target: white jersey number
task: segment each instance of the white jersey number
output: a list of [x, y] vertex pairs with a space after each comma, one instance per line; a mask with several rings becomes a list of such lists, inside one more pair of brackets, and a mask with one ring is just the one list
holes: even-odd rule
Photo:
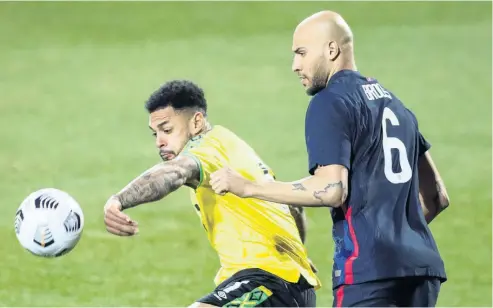
[[[382, 123], [383, 137], [384, 164], [384, 170], [386, 178], [392, 183], [395, 184], [406, 183], [411, 179], [412, 175], [412, 170], [407, 156], [407, 152], [406, 148], [404, 144], [400, 139], [393, 137], [387, 137], [387, 120], [389, 120], [392, 126], [399, 126], [399, 122], [396, 116], [393, 111], [386, 107], [383, 113]], [[401, 171], [397, 173], [393, 172], [392, 165], [392, 149], [397, 149], [399, 152], [399, 162], [401, 167]]]

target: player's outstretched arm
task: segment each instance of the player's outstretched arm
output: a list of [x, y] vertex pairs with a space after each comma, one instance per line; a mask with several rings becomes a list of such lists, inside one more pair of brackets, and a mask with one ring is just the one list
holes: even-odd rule
[[140, 204], [157, 201], [184, 185], [195, 187], [198, 185], [200, 177], [200, 169], [196, 161], [189, 156], [179, 156], [172, 160], [157, 164], [132, 181], [115, 196], [120, 202], [123, 209], [131, 208]]
[[230, 192], [241, 197], [252, 197], [268, 201], [299, 206], [316, 207], [328, 206], [333, 207], [338, 207], [344, 204], [347, 194], [348, 170], [343, 166], [339, 165], [319, 166], [315, 171], [313, 176], [293, 183], [288, 183], [276, 181], [268, 182], [253, 182], [246, 179], [230, 168], [224, 168], [212, 174], [210, 182], [213, 189], [219, 194], [223, 194]]
[[427, 152], [422, 156], [420, 157], [418, 162], [419, 186], [419, 194], [422, 207], [427, 223], [429, 223], [445, 209], [449, 206], [449, 198], [443, 181], [433, 161], [429, 152]]
[[147, 203], [159, 200], [176, 189], [183, 185], [195, 187], [199, 184], [200, 176], [200, 168], [195, 160], [188, 156], [179, 156], [173, 160], [158, 164], [145, 172], [131, 182], [117, 194], [109, 198], [104, 207], [104, 221], [107, 231], [113, 234], [121, 236], [131, 236], [138, 233], [138, 224], [122, 211], [140, 204]]

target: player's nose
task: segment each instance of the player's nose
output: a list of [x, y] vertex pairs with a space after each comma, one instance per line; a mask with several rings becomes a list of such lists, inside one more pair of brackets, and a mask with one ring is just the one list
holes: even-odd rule
[[166, 147], [168, 144], [166, 138], [163, 137], [158, 134], [157, 138], [156, 139], [156, 147], [159, 148]]
[[292, 63], [292, 70], [293, 72], [298, 73], [301, 71], [301, 65], [300, 61], [295, 58]]

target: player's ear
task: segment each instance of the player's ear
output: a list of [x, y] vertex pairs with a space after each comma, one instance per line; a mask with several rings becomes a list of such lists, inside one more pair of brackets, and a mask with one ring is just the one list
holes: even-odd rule
[[329, 41], [327, 45], [327, 49], [326, 51], [328, 55], [328, 59], [331, 61], [335, 61], [339, 55], [340, 53], [340, 49], [336, 41]]
[[193, 135], [195, 135], [199, 133], [205, 125], [205, 118], [202, 112], [197, 112], [199, 111], [195, 112], [191, 118], [189, 125], [190, 125], [190, 130]]

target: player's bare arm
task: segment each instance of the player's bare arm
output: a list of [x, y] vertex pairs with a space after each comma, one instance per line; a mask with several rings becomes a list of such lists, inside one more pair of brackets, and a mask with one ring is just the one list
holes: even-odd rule
[[422, 156], [421, 156], [418, 163], [419, 181], [419, 194], [422, 207], [427, 223], [429, 223], [449, 206], [449, 198], [443, 181], [433, 161], [429, 152], [427, 152]]
[[211, 175], [211, 185], [217, 194], [222, 194], [229, 192], [244, 198], [252, 197], [274, 202], [300, 206], [315, 207], [321, 207], [325, 206], [334, 207], [339, 207], [344, 204], [347, 196], [348, 188], [348, 171], [344, 166], [338, 165], [331, 165], [327, 166], [321, 166], [316, 169], [313, 176], [293, 183], [277, 182], [253, 182], [246, 179], [230, 168], [225, 168]]
[[160, 200], [170, 193], [185, 185], [195, 188], [198, 185], [200, 176], [200, 169], [196, 161], [192, 158], [188, 156], [180, 156], [170, 161], [160, 163], [151, 168], [132, 181], [118, 193], [110, 198], [105, 206], [105, 223], [108, 231], [114, 234], [124, 236], [132, 235], [138, 232], [138, 228], [137, 223], [133, 221], [125, 214], [121, 211], [144, 203], [148, 203]]
[[184, 185], [190, 186], [194, 188], [198, 185], [200, 174], [200, 169], [195, 160], [190, 157], [186, 156], [179, 156], [175, 159], [170, 161], [160, 163], [145, 172], [130, 183], [115, 196], [120, 202], [123, 209], [131, 208], [140, 204], [152, 202], [159, 200]]

